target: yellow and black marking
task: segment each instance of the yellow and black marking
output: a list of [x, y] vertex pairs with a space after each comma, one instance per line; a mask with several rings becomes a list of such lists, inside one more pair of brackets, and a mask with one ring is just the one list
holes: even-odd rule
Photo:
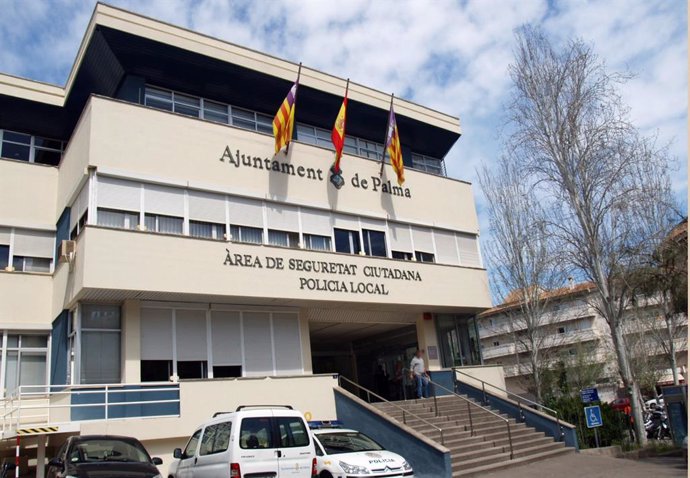
[[17, 429], [17, 435], [20, 436], [34, 435], [38, 434], [55, 433], [59, 431], [59, 426], [49, 426], [47, 427], [37, 427], [29, 428]]

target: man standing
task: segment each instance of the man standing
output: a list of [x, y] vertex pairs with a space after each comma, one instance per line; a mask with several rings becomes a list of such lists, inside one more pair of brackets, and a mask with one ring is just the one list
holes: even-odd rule
[[410, 365], [410, 375], [416, 382], [417, 398], [428, 398], [429, 394], [429, 381], [430, 379], [428, 374], [422, 357], [423, 351], [417, 348], [415, 355], [412, 359]]

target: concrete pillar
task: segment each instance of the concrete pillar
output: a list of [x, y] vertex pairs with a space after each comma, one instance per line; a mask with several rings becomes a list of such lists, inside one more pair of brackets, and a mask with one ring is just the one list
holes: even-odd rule
[[46, 448], [46, 436], [37, 436], [37, 452], [36, 478], [45, 478], [45, 470]]
[[312, 374], [313, 372], [312, 358], [310, 336], [309, 324], [306, 310], [302, 309], [299, 315], [299, 324], [301, 339], [302, 359], [304, 374]]
[[122, 356], [122, 373], [121, 382], [126, 383], [137, 383], [141, 382], [141, 370], [140, 366], [141, 358], [141, 345], [140, 341], [141, 329], [141, 309], [139, 300], [126, 300], [123, 305], [122, 310], [122, 342], [121, 346]]
[[[430, 320], [425, 319], [424, 314], [420, 314], [417, 319], [416, 324], [417, 331], [418, 347], [424, 351], [424, 357], [429, 371], [437, 371], [441, 369], [440, 351], [439, 349], [436, 328], [435, 319], [433, 315], [428, 314], [427, 317], [430, 317]], [[435, 359], [430, 359], [429, 348], [435, 348]]]

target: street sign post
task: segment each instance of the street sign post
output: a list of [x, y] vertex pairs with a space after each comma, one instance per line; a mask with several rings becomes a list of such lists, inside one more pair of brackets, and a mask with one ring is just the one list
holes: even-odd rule
[[595, 439], [596, 447], [599, 448], [599, 440], [597, 427], [602, 427], [603, 423], [600, 406], [594, 404], [594, 406], [584, 407], [586, 422], [588, 428], [594, 428]]
[[585, 404], [587, 404], [600, 401], [598, 394], [597, 388], [585, 388], [580, 391], [581, 401]]

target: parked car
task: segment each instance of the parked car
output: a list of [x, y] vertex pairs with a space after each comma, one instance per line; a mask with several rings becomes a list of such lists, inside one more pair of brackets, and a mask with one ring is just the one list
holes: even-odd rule
[[50, 460], [47, 473], [47, 478], [65, 478], [69, 477], [80, 478], [103, 476], [123, 478], [162, 478], [156, 466], [162, 464], [162, 460], [158, 458], [151, 458], [145, 448], [136, 438], [120, 436], [96, 435], [86, 435], [84, 436], [71, 436], [61, 447], [56, 457]]
[[316, 469], [319, 478], [345, 478], [364, 477], [373, 478], [395, 476], [413, 477], [414, 473], [412, 468], [404, 458], [397, 454], [385, 450], [382, 446], [366, 435], [356, 430], [341, 428], [319, 428], [312, 430], [316, 447], [317, 461]]
[[655, 398], [645, 401], [645, 408], [648, 410], [652, 408], [652, 407], [657, 408], [663, 409], [664, 407], [664, 403], [663, 394], [658, 396], [658, 400], [657, 398]]
[[219, 412], [210, 420], [198, 427], [183, 450], [178, 448], [173, 451], [174, 460], [169, 469], [169, 476], [176, 478], [226, 478], [229, 470], [231, 478], [238, 478], [246, 476], [269, 477], [311, 478], [315, 474], [316, 462], [314, 442], [311, 438], [308, 427], [301, 413], [288, 406], [239, 406], [235, 412]]
[[611, 408], [614, 410], [622, 412], [626, 412], [630, 410], [630, 399], [626, 397], [622, 397], [624, 398], [618, 398], [611, 402]]

